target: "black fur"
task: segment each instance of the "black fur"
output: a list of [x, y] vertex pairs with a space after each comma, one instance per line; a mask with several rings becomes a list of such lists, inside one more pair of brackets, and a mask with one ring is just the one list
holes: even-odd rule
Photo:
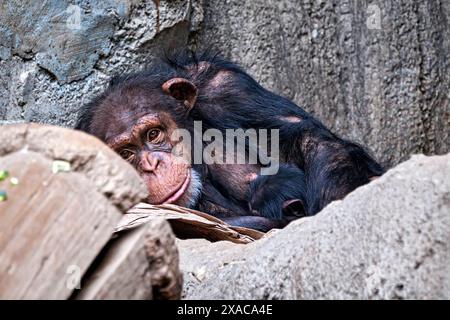
[[[361, 145], [340, 138], [334, 134], [319, 121], [291, 101], [267, 90], [262, 87], [250, 76], [238, 66], [216, 55], [194, 57], [187, 55], [177, 55], [166, 62], [181, 76], [186, 77], [196, 84], [200, 91], [200, 96], [192, 114], [193, 119], [202, 120], [206, 128], [216, 128], [224, 130], [228, 128], [275, 128], [280, 130], [280, 151], [284, 162], [294, 164], [305, 171], [305, 180], [307, 191], [307, 207], [308, 215], [315, 214], [333, 200], [340, 199], [361, 185], [368, 183], [371, 177], [383, 175], [384, 170]], [[211, 78], [221, 71], [230, 71], [234, 76], [232, 80], [212, 95], [202, 90]], [[194, 64], [198, 65], [198, 61], [207, 61], [210, 65], [209, 69], [194, 78], [184, 71]], [[301, 119], [298, 123], [287, 122], [280, 119], [291, 116]]]
[[260, 176], [250, 184], [249, 200], [251, 209], [256, 211], [263, 216], [275, 220], [284, 220], [290, 213], [285, 210], [284, 204], [290, 200], [298, 200], [302, 205], [301, 211], [305, 214], [295, 213], [299, 216], [306, 216], [307, 198], [306, 199], [307, 192], [305, 182], [304, 172], [295, 166], [291, 165], [282, 165], [276, 175], [270, 175]]
[[[102, 101], [118, 90], [130, 90], [130, 88], [141, 87], [142, 93], [157, 101], [149, 109], [170, 112], [179, 126], [190, 129], [193, 120], [202, 120], [204, 130], [211, 128], [222, 130], [242, 128], [267, 129], [280, 129], [280, 161], [289, 165], [282, 166], [278, 175], [271, 177], [260, 177], [253, 185], [253, 190], [263, 191], [265, 196], [258, 198], [264, 202], [260, 214], [270, 219], [279, 219], [284, 215], [280, 207], [281, 202], [292, 197], [301, 199], [307, 216], [315, 214], [333, 200], [340, 199], [359, 186], [368, 183], [371, 178], [383, 174], [384, 170], [362, 146], [339, 137], [326, 128], [321, 122], [291, 101], [265, 89], [237, 65], [215, 54], [208, 53], [196, 54], [188, 52], [180, 52], [154, 62], [143, 71], [113, 78], [105, 92], [83, 107], [76, 128], [85, 131], [99, 135], [92, 127], [93, 117], [105, 114], [105, 119], [112, 111]], [[232, 190], [233, 186], [223, 185], [211, 178], [211, 168], [203, 166], [199, 169], [207, 186], [198, 205], [200, 209], [218, 210], [217, 216], [226, 215], [219, 212], [223, 207], [224, 212], [232, 211], [239, 215], [244, 215], [252, 194], [246, 199], [241, 199], [233, 195]], [[188, 115], [180, 102], [162, 92], [161, 87], [163, 83], [174, 77], [182, 77], [194, 83], [198, 90], [197, 102]], [[219, 86], [213, 85], [215, 77], [220, 77]], [[263, 184], [268, 190], [260, 188]]]

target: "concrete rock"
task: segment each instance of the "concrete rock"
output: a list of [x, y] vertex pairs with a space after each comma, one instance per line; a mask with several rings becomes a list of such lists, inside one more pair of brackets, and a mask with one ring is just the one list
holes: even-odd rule
[[17, 124], [17, 125], [0, 126], [0, 157], [16, 153], [25, 155], [29, 152], [38, 153], [43, 155], [50, 159], [66, 161], [70, 163], [72, 172], [77, 172], [89, 178], [95, 187], [97, 192], [101, 193], [123, 212], [135, 204], [146, 198], [147, 190], [136, 171], [113, 151], [96, 138], [85, 133], [64, 128], [34, 124]]
[[290, 0], [257, 0], [251, 1], [229, 0], [210, 0], [204, 2], [204, 19], [201, 30], [191, 36], [191, 44], [195, 47], [213, 46], [221, 50], [226, 56], [239, 63], [266, 87], [293, 100], [317, 117], [339, 134], [370, 147], [384, 165], [392, 166], [407, 159], [413, 153], [442, 154], [450, 152], [450, 115], [449, 111], [450, 63], [450, 29], [447, 22], [450, 16], [450, 1], [407, 1], [400, 4], [387, 0], [370, 1]]
[[117, 74], [142, 68], [153, 57], [170, 48], [186, 47], [189, 31], [198, 28], [202, 18], [202, 6], [194, 0], [173, 0], [167, 1], [137, 0], [77, 1], [76, 5], [69, 1], [51, 1], [39, 2], [28, 0], [10, 4], [4, 1], [0, 6], [0, 121], [27, 121], [70, 126], [74, 126], [80, 107], [103, 89], [109, 78]]
[[179, 267], [178, 253], [174, 235], [168, 222], [162, 219], [150, 221], [136, 228], [122, 232], [112, 239], [99, 257], [96, 267], [86, 274], [83, 280], [83, 287], [74, 298], [81, 299], [179, 299], [181, 294], [182, 276]]
[[134, 169], [111, 150], [97, 139], [80, 132], [67, 129], [33, 124], [34, 125], [13, 125], [0, 127], [0, 169], [3, 173], [0, 186], [3, 196], [0, 202], [0, 281], [0, 299], [65, 299], [70, 297], [77, 286], [81, 277], [87, 270], [110, 238], [124, 211], [146, 197], [146, 189]]
[[248, 245], [237, 245], [229, 243], [212, 243], [202, 240], [179, 240], [181, 267], [185, 276], [184, 298], [191, 299], [413, 299], [450, 299], [450, 184], [450, 155], [429, 157], [417, 156], [393, 169], [377, 180], [356, 190], [341, 201], [333, 202], [316, 216], [296, 221], [284, 229], [267, 238]]

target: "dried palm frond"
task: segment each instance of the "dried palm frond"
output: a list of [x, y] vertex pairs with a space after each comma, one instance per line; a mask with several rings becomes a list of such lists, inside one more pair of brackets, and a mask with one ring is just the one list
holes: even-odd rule
[[204, 238], [211, 241], [220, 241], [224, 240], [242, 244], [249, 243], [261, 238], [265, 234], [259, 231], [247, 228], [239, 227], [234, 227], [215, 217], [199, 211], [169, 204], [159, 205], [152, 205], [144, 203], [139, 203], [128, 211], [124, 216], [114, 231], [118, 232], [136, 227], [152, 219], [162, 218], [168, 220], [177, 236], [181, 238]]

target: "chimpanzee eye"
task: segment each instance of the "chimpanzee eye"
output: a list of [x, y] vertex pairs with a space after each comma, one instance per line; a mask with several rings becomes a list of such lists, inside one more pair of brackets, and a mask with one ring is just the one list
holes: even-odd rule
[[124, 159], [128, 161], [131, 161], [133, 159], [134, 155], [134, 151], [133, 151], [129, 149], [122, 149], [119, 153], [120, 156]]
[[147, 141], [150, 142], [155, 142], [159, 137], [161, 133], [161, 130], [157, 129], [150, 129], [147, 133]]

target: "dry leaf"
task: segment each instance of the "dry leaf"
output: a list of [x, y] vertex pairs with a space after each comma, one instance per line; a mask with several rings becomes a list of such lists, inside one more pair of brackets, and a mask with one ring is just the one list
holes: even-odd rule
[[221, 220], [205, 213], [195, 210], [169, 204], [159, 205], [154, 205], [143, 203], [139, 203], [126, 213], [114, 231], [118, 232], [129, 229], [134, 228], [152, 219], [162, 218], [168, 220], [177, 236], [181, 238], [204, 238], [210, 241], [220, 241], [224, 240], [236, 243], [249, 243], [261, 238], [265, 234], [259, 231], [247, 228], [239, 227], [232, 227]]

